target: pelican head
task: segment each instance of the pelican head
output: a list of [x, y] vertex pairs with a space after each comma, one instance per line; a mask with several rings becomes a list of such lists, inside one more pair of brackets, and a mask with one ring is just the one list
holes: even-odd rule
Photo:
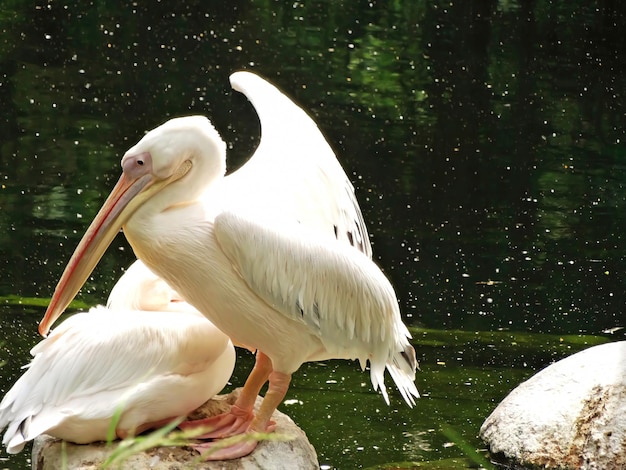
[[[208, 119], [202, 116], [189, 116], [173, 119], [150, 131], [135, 145], [126, 152], [121, 161], [122, 175], [84, 235], [74, 252], [60, 279], [44, 317], [39, 326], [39, 333], [43, 336], [47, 335], [52, 325], [76, 295], [116, 235], [138, 209], [148, 207], [155, 211], [165, 210], [170, 205], [191, 200], [199, 195], [203, 188], [224, 174], [226, 145]], [[160, 198], [154, 196], [165, 193], [168, 197]], [[178, 182], [183, 182], [184, 190], [178, 190], [182, 185]]]
[[167, 284], [139, 260], [136, 260], [125, 272], [111, 290], [107, 303], [107, 308], [114, 310], [123, 310], [129, 308], [134, 310], [151, 311], [167, 311], [170, 303], [173, 300], [174, 292]]

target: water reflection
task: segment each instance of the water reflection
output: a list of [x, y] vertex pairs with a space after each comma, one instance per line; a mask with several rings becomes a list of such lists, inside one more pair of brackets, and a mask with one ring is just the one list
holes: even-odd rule
[[[195, 112], [209, 115], [229, 145], [231, 170], [245, 160], [258, 141], [257, 119], [246, 99], [231, 92], [226, 78], [232, 70], [252, 67], [289, 92], [316, 118], [355, 184], [373, 239], [376, 258], [396, 287], [406, 321], [414, 326], [472, 331], [505, 330], [539, 333], [596, 333], [623, 323], [623, 238], [626, 228], [624, 88], [624, 10], [617, 2], [504, 1], [472, 2], [275, 1], [189, 2], [142, 4], [122, 0], [102, 6], [9, 1], [0, 16], [0, 185], [0, 296], [48, 297], [80, 235], [119, 175], [119, 156], [146, 130], [173, 116]], [[454, 349], [446, 343], [431, 346], [419, 335], [415, 343], [423, 371], [417, 379], [426, 396], [414, 411], [384, 407], [352, 365], [311, 365], [299, 372], [289, 398], [303, 401], [288, 410], [312, 437], [321, 433], [336, 436], [317, 445], [323, 464], [346, 469], [395, 461], [459, 457], [439, 430], [439, 422], [453, 422], [470, 441], [492, 405], [529, 372], [569, 351], [513, 352], [471, 342]], [[1, 307], [5, 357], [4, 380], [11, 381], [35, 340], [34, 329], [41, 308]], [[120, 235], [80, 295], [87, 304], [100, 303], [133, 255]], [[340, 404], [357, 400], [364, 407], [340, 412]]]

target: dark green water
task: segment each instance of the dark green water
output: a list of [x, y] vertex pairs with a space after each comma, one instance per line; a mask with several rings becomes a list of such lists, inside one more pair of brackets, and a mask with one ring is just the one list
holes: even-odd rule
[[[597, 341], [623, 338], [623, 334], [603, 335], [602, 330], [623, 325], [626, 187], [626, 70], [625, 8], [620, 2], [502, 1], [317, 1], [152, 2], [149, 6], [130, 1], [72, 2], [6, 0], [0, 9], [0, 327], [3, 340], [0, 388], [8, 390], [36, 339], [36, 323], [76, 243], [118, 177], [120, 155], [146, 131], [172, 116], [197, 113], [208, 115], [229, 145], [231, 169], [245, 161], [259, 139], [255, 113], [243, 97], [229, 90], [228, 75], [238, 69], [255, 69], [295, 98], [316, 119], [354, 183], [371, 233], [376, 259], [395, 285], [405, 320], [415, 333], [415, 346], [422, 368], [416, 382], [424, 397], [412, 411], [395, 395], [390, 408], [371, 389], [368, 377], [347, 361], [305, 365], [295, 377], [284, 409], [307, 432], [326, 468], [371, 468], [392, 462], [439, 462], [439, 468], [467, 468], [463, 446], [482, 448], [476, 436], [482, 420], [515, 385], [550, 362]], [[88, 306], [103, 301], [118, 275], [134, 256], [120, 235], [78, 298]], [[232, 382], [240, 386], [252, 362], [243, 352]], [[24, 455], [8, 459], [6, 468], [26, 468]]]

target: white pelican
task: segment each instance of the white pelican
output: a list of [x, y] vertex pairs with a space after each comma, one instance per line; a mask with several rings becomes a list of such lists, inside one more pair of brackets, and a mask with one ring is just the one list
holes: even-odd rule
[[[220, 428], [210, 435], [216, 437], [242, 432], [271, 430], [270, 417], [285, 395], [292, 375], [304, 362], [337, 358], [358, 359], [363, 369], [369, 360], [372, 385], [389, 401], [383, 379], [386, 367], [409, 406], [419, 395], [414, 383], [416, 361], [408, 330], [402, 322], [395, 293], [389, 281], [371, 259], [371, 250], [365, 225], [350, 182], [325, 139], [310, 117], [274, 86], [251, 72], [235, 72], [230, 78], [232, 86], [251, 101], [260, 117], [262, 137], [258, 148], [245, 166], [224, 178], [226, 165], [225, 144], [206, 117], [194, 116], [173, 119], [152, 130], [124, 154], [121, 163], [122, 175], [74, 252], [58, 284], [39, 330], [44, 335], [81, 287], [121, 226], [136, 255], [238, 344], [257, 351], [256, 363], [238, 400], [224, 420], [212, 421]], [[251, 452], [257, 444], [249, 440], [242, 444], [213, 453], [211, 459], [235, 458]], [[263, 384], [269, 380], [269, 386], [256, 417], [252, 405]]]
[[235, 361], [234, 349], [228, 338], [198, 312], [180, 299], [175, 292], [137, 260], [122, 276], [111, 292], [107, 308], [99, 306], [70, 317], [30, 351], [34, 357], [27, 370], [9, 391], [0, 404], [0, 429], [9, 426], [2, 441], [9, 453], [19, 453], [27, 442], [44, 433], [77, 443], [86, 443], [106, 439], [112, 418], [119, 410], [123, 410], [116, 428], [118, 438], [157, 427], [194, 410], [222, 389], [231, 376]]

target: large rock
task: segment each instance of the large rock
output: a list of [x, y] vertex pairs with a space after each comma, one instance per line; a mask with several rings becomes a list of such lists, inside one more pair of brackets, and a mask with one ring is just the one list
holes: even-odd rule
[[[130, 469], [176, 470], [181, 469], [231, 470], [276, 469], [292, 468], [305, 469], [319, 469], [316, 453], [302, 430], [285, 414], [276, 411], [272, 418], [277, 423], [275, 433], [295, 438], [287, 441], [261, 441], [254, 452], [246, 457], [230, 461], [216, 462], [197, 462], [198, 453], [189, 447], [161, 447], [134, 455], [117, 468]], [[60, 470], [65, 469], [98, 470], [116, 446], [107, 447], [105, 443], [96, 443], [85, 445], [63, 443], [58, 439], [44, 435], [35, 439], [32, 454], [32, 469], [37, 470]], [[216, 414], [228, 409], [228, 405], [234, 403], [239, 389], [228, 395], [219, 396], [209, 401], [192, 416], [195, 419]], [[257, 397], [257, 409], [262, 398]]]
[[626, 342], [615, 342], [592, 347], [551, 365], [514, 389], [498, 406], [481, 427], [480, 436], [489, 446], [492, 453], [501, 455], [522, 465], [550, 468], [585, 469], [600, 469], [605, 470], [626, 468]]

